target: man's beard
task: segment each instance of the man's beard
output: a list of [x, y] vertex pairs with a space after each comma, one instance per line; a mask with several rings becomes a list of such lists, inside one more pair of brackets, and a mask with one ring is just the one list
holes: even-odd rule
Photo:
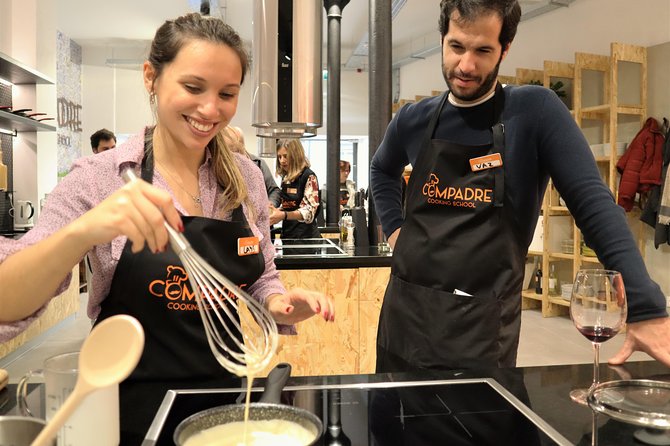
[[[502, 56], [492, 71], [486, 76], [481, 84], [475, 91], [470, 94], [465, 95], [458, 92], [453, 86], [449, 78], [450, 74], [447, 70], [443, 61], [442, 68], [443, 76], [452, 95], [456, 98], [462, 101], [474, 101], [481, 98], [489, 92], [496, 83], [500, 65], [502, 61]], [[477, 78], [474, 80], [478, 80], [482, 78]], [[453, 72], [451, 72], [452, 76]]]

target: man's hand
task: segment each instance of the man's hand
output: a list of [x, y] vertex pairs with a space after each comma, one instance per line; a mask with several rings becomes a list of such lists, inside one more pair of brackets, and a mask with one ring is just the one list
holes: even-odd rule
[[391, 248], [394, 249], [395, 245], [396, 242], [400, 232], [401, 228], [399, 228], [395, 230], [388, 239], [388, 242]]
[[608, 362], [613, 365], [617, 365], [622, 364], [631, 356], [634, 351], [643, 351], [670, 368], [670, 318], [665, 317], [627, 324], [626, 339], [620, 351], [613, 357]]

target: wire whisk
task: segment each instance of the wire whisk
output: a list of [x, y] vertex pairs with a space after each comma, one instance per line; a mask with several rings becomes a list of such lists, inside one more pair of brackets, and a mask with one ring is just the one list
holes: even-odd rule
[[[213, 267], [195, 251], [183, 234], [176, 231], [165, 221], [164, 223], [169, 235], [170, 245], [183, 264], [194, 294], [210, 348], [215, 358], [226, 370], [239, 376], [252, 376], [260, 374], [268, 365], [277, 349], [278, 335], [276, 322], [268, 310]], [[123, 179], [128, 183], [138, 178], [131, 169], [125, 169], [122, 173]]]

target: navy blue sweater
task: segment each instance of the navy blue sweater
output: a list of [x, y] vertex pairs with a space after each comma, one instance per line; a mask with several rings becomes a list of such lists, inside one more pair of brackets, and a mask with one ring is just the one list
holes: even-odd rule
[[[601, 177], [587, 141], [566, 107], [551, 90], [536, 86], [508, 86], [504, 88], [505, 100], [503, 120], [505, 128], [504, 168], [505, 178], [505, 206], [511, 206], [518, 226], [525, 235], [525, 247], [530, 244], [541, 208], [544, 192], [550, 177], [569, 208], [588, 245], [594, 249], [605, 268], [622, 271], [627, 294], [629, 310], [628, 321], [633, 322], [667, 315], [665, 298], [658, 285], [651, 280], [627, 224], [623, 209], [616, 204], [613, 196]], [[415, 163], [430, 119], [439, 104], [440, 97], [433, 97], [403, 107], [394, 117], [388, 127], [383, 141], [371, 161], [370, 186], [376, 208], [384, 231], [387, 237], [403, 224], [401, 204], [401, 175], [405, 165]], [[492, 144], [493, 99], [474, 107], [456, 107], [446, 101], [433, 137], [467, 145]]]

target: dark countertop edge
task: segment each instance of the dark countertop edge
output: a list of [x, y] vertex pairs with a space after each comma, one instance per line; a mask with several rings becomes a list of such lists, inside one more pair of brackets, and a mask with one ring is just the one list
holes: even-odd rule
[[392, 256], [343, 256], [341, 257], [329, 257], [317, 258], [311, 257], [275, 258], [275, 264], [278, 270], [292, 270], [315, 269], [345, 269], [349, 268], [390, 267]]

